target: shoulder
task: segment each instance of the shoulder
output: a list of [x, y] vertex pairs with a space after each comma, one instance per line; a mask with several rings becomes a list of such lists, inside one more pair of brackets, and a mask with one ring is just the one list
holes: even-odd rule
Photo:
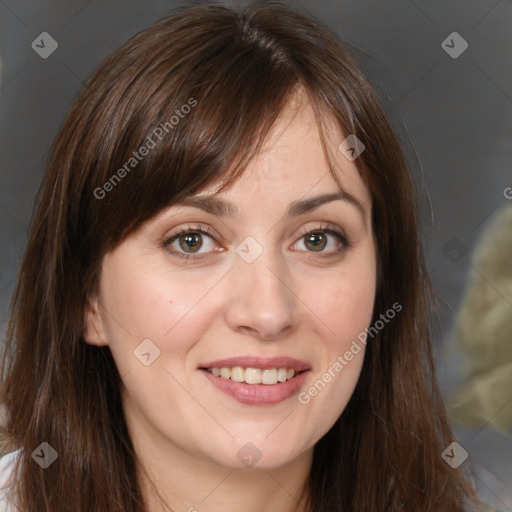
[[20, 455], [21, 449], [20, 449], [13, 452], [5, 454], [0, 457], [0, 512], [13, 512], [16, 510], [9, 499], [8, 493], [9, 489], [12, 484], [12, 478], [14, 469], [16, 462]]

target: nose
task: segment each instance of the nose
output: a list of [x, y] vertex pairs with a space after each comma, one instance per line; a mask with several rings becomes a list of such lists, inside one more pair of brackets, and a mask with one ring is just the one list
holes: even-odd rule
[[297, 319], [296, 298], [293, 292], [290, 276], [282, 259], [273, 256], [270, 251], [265, 251], [251, 264], [239, 258], [230, 274], [230, 281], [228, 285], [230, 290], [226, 313], [226, 321], [232, 330], [264, 340], [277, 340], [289, 334], [295, 328]]

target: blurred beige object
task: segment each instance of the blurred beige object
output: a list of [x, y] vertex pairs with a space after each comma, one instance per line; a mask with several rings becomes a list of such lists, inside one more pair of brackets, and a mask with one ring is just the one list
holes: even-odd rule
[[468, 428], [478, 428], [487, 425], [512, 434], [512, 201], [495, 213], [488, 227], [479, 241], [472, 258], [468, 288], [457, 316], [454, 338], [456, 346], [462, 350], [467, 358], [464, 382], [453, 394], [450, 400], [450, 414], [455, 421]]

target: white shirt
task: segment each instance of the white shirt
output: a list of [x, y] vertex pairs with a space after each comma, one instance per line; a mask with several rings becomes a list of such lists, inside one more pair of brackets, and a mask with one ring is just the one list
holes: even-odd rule
[[0, 458], [0, 512], [15, 512], [16, 509], [8, 499], [7, 492], [8, 494], [8, 489], [11, 483], [10, 480], [15, 463], [21, 449], [16, 451], [6, 454]]

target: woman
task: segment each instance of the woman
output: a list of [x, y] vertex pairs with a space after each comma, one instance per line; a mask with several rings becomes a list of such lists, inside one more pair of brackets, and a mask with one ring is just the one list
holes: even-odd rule
[[336, 38], [325, 26], [285, 6], [253, 4], [239, 14], [220, 6], [195, 7], [167, 17], [132, 38], [102, 64], [77, 98], [54, 143], [14, 298], [4, 357], [1, 400], [7, 410], [3, 440], [12, 479], [9, 500], [25, 511], [161, 511], [166, 510], [343, 511], [460, 511], [474, 498], [459, 469], [447, 464], [441, 455], [453, 440], [435, 381], [428, 326], [430, 292], [420, 244], [413, 187], [401, 149], [370, 86]]

